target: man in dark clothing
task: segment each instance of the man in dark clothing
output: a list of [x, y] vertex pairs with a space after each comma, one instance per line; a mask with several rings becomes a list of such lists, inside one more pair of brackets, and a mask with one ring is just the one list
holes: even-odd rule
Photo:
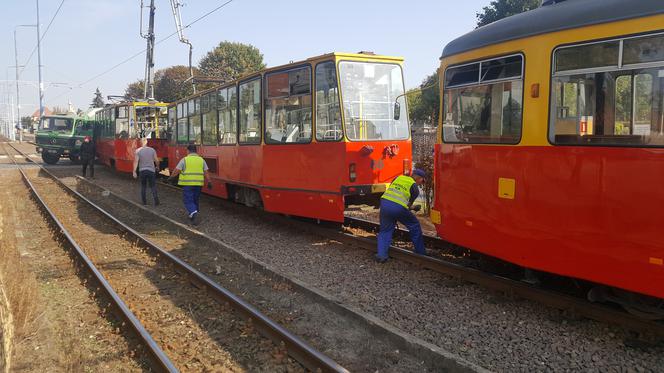
[[423, 184], [426, 176], [425, 171], [416, 168], [412, 173], [412, 177], [407, 175], [402, 175], [395, 178], [381, 198], [380, 207], [380, 228], [378, 236], [378, 246], [375, 260], [380, 263], [385, 263], [388, 259], [388, 252], [392, 239], [392, 235], [398, 221], [405, 225], [408, 229], [413, 243], [415, 252], [421, 255], [426, 255], [420, 223], [416, 216], [411, 213], [410, 210], [419, 211], [421, 206], [412, 207], [419, 194], [418, 186]]
[[94, 179], [94, 172], [95, 150], [95, 145], [90, 136], [86, 136], [80, 148], [80, 160], [82, 164], [82, 176], [86, 178], [86, 170], [89, 165], [90, 171], [90, 177]]

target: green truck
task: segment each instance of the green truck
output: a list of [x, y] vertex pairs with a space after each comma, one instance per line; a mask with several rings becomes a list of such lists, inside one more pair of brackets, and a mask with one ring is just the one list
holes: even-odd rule
[[86, 136], [93, 137], [94, 123], [94, 112], [90, 118], [90, 113], [82, 116], [71, 114], [60, 115], [56, 114], [42, 117], [35, 136], [36, 148], [37, 153], [41, 153], [44, 162], [52, 165], [57, 163], [61, 157], [68, 158], [74, 163], [79, 163], [79, 158], [80, 146]]

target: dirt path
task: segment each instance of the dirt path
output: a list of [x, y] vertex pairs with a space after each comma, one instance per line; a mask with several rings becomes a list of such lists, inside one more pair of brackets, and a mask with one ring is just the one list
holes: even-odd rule
[[5, 346], [10, 348], [9, 363], [12, 372], [31, 372], [140, 371], [150, 370], [142, 353], [136, 351], [132, 341], [127, 341], [113, 316], [105, 314], [99, 305], [101, 301], [92, 296], [92, 290], [82, 283], [66, 251], [54, 240], [51, 230], [34, 203], [16, 170], [0, 171], [3, 186], [0, 190], [0, 256], [3, 291], [8, 295], [13, 321], [11, 334], [7, 336]]

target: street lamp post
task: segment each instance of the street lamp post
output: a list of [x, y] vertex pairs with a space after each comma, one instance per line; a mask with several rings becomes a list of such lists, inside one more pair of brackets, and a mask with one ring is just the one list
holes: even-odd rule
[[[19, 70], [17, 44], [17, 38], [16, 36], [18, 27], [37, 27], [38, 40], [39, 38], [39, 24], [35, 25], [19, 25], [14, 28], [14, 36], [15, 58], [15, 69], [16, 99], [17, 123], [16, 127], [19, 131], [19, 142], [22, 142], [23, 138], [23, 131], [20, 114], [20, 103], [19, 80]], [[41, 69], [40, 71], [40, 83], [41, 81]], [[40, 92], [40, 104], [41, 102], [41, 90]]]
[[39, 86], [39, 94], [40, 112], [38, 122], [39, 124], [44, 113], [44, 109], [43, 100], [44, 94], [42, 78], [41, 51], [40, 43], [41, 35], [40, 31], [39, 12], [39, 0], [36, 0], [37, 20], [37, 25], [36, 23], [37, 31], [37, 40], [38, 64]]

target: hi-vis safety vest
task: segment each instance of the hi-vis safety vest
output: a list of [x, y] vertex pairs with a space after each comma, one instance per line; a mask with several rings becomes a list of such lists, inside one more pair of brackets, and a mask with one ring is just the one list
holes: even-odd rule
[[178, 185], [183, 186], [204, 186], [204, 162], [203, 158], [197, 155], [187, 155], [184, 159], [184, 166], [179, 175]]
[[404, 175], [400, 175], [392, 182], [388, 188], [384, 193], [381, 198], [394, 202], [402, 206], [407, 209], [409, 208], [408, 206], [411, 195], [410, 190], [415, 181], [412, 177]]

